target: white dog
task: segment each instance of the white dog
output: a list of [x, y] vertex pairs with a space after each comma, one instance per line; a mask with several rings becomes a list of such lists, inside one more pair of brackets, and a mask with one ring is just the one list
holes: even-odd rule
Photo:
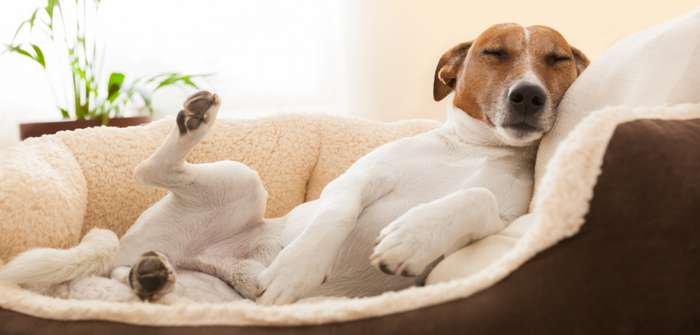
[[429, 270], [431, 263], [477, 239], [493, 234], [527, 212], [532, 190], [534, 157], [539, 138], [551, 128], [556, 118], [556, 107], [565, 92], [589, 61], [554, 30], [543, 26], [523, 27], [512, 23], [492, 26], [472, 42], [459, 44], [441, 56], [435, 73], [433, 98], [440, 100], [452, 92], [446, 123], [432, 131], [386, 144], [364, 156], [324, 189], [319, 199], [300, 205], [283, 218], [264, 219], [267, 193], [257, 173], [240, 162], [224, 161], [202, 164], [188, 164], [184, 157], [212, 128], [221, 102], [217, 95], [202, 91], [189, 98], [177, 118], [177, 126], [158, 150], [136, 168], [135, 175], [140, 182], [168, 189], [170, 193], [143, 213], [122, 238], [114, 257], [96, 257], [98, 245], [68, 260], [48, 257], [73, 250], [34, 250], [19, 256], [0, 272], [0, 277], [24, 284], [32, 284], [31, 270], [47, 274], [40, 282], [47, 284], [83, 277], [107, 264], [114, 278], [123, 278], [141, 299], [156, 301], [171, 292], [177, 271], [178, 283], [190, 290], [228, 290], [223, 296], [241, 296], [268, 304], [290, 303], [311, 296], [365, 296], [408, 287]]

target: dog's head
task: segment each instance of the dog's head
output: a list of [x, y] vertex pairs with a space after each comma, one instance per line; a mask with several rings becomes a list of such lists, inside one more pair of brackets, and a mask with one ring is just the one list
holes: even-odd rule
[[556, 118], [556, 109], [565, 92], [589, 63], [585, 55], [570, 45], [556, 30], [542, 26], [524, 27], [516, 24], [497, 24], [486, 30], [473, 41], [462, 43], [450, 49], [441, 56], [435, 72], [433, 95], [437, 102], [454, 90], [454, 106], [495, 129], [497, 135], [507, 144], [517, 146], [529, 145], [540, 139], [553, 125]]

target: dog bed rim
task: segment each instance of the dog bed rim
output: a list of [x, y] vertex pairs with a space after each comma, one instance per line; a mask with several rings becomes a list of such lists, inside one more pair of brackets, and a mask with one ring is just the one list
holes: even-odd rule
[[485, 269], [469, 277], [423, 287], [415, 287], [367, 298], [341, 298], [279, 306], [259, 306], [247, 300], [221, 304], [199, 303], [175, 305], [68, 300], [47, 297], [15, 286], [0, 283], [0, 307], [36, 317], [59, 320], [103, 320], [150, 326], [186, 326], [209, 325], [242, 326], [252, 325], [265, 326], [313, 325], [383, 316], [466, 298], [497, 283], [540, 252], [575, 234], [583, 223], [609, 140], [618, 124], [641, 119], [685, 119], [700, 118], [700, 104], [683, 104], [672, 106], [642, 107], [609, 107], [593, 112], [577, 125], [559, 146], [549, 163], [538, 192], [532, 202], [533, 224], [512, 250]]

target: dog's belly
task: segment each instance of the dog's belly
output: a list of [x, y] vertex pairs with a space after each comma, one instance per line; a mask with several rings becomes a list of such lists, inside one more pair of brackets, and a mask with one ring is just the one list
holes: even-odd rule
[[359, 217], [357, 224], [341, 248], [328, 280], [310, 295], [313, 296], [367, 296], [380, 294], [384, 292], [402, 289], [415, 284], [415, 278], [385, 274], [370, 264], [369, 257], [373, 249], [374, 242], [383, 228], [410, 209], [418, 205], [432, 201], [460, 189], [459, 176], [453, 176], [444, 180], [435, 180], [427, 188], [425, 180], [405, 180], [393, 191], [366, 207]]

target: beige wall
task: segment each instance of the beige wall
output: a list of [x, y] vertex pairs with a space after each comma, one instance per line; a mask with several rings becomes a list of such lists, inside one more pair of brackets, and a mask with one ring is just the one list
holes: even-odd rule
[[491, 24], [501, 22], [516, 22], [527, 25], [540, 24], [551, 26], [558, 30], [574, 45], [578, 47], [593, 59], [616, 41], [631, 33], [688, 12], [700, 5], [697, 0], [674, 0], [660, 1], [628, 0], [553, 1], [537, 0], [504, 1], [492, 0], [473, 1], [457, 0], [408, 1], [397, 0], [353, 0], [347, 9], [350, 13], [347, 27], [350, 40], [348, 52], [348, 87], [344, 104], [351, 114], [383, 120], [423, 117], [442, 118], [444, 107], [432, 101], [432, 82], [435, 63], [442, 52], [457, 43], [471, 39]]

